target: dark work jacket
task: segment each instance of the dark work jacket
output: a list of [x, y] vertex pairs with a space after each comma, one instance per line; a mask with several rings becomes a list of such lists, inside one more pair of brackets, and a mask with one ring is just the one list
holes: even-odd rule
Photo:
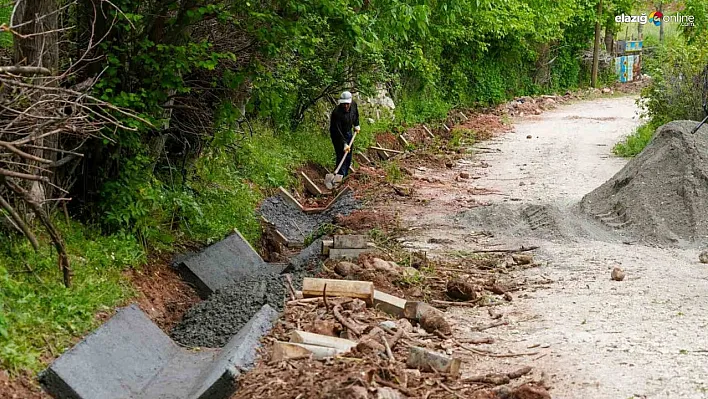
[[349, 112], [344, 112], [344, 111], [339, 104], [332, 112], [330, 120], [330, 134], [333, 140], [341, 141], [345, 143], [349, 142], [352, 136], [352, 128], [359, 125], [359, 116], [357, 104], [352, 101]]

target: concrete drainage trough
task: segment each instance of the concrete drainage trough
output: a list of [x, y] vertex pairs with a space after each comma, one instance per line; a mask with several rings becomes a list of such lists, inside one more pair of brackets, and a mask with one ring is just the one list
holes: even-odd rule
[[[279, 315], [278, 311], [267, 303], [248, 311], [256, 313], [243, 315], [248, 322], [234, 335], [225, 336], [223, 349], [188, 350], [177, 344], [156, 325], [135, 304], [120, 309], [112, 318], [59, 358], [40, 374], [40, 382], [47, 392], [58, 399], [215, 399], [228, 398], [236, 389], [235, 381], [241, 371], [249, 369], [255, 360], [260, 338], [268, 332]], [[287, 265], [266, 263], [240, 233], [236, 232], [222, 241], [179, 263], [179, 270], [183, 277], [194, 285], [203, 298], [218, 290], [230, 290], [233, 286], [255, 280], [264, 282], [281, 274]], [[321, 248], [321, 240], [318, 240], [291, 261], [287, 270], [299, 281], [306, 272], [305, 266], [320, 254], [315, 250]], [[275, 291], [264, 296], [278, 295]], [[194, 308], [211, 300], [206, 300]]]
[[40, 374], [40, 382], [53, 397], [64, 399], [215, 399], [228, 398], [236, 389], [235, 381], [242, 371], [251, 367], [256, 358], [256, 351], [261, 337], [269, 331], [279, 312], [266, 305], [220, 350], [189, 351], [178, 346], [134, 304], [119, 310], [115, 316], [73, 348], [64, 354]]
[[179, 263], [179, 271], [183, 278], [195, 287], [202, 298], [206, 298], [214, 292], [229, 285], [234, 282], [247, 278], [276, 275], [281, 273], [286, 266], [285, 264], [274, 264], [266, 263], [240, 233], [237, 231], [225, 239], [207, 248], [201, 253], [193, 256]]

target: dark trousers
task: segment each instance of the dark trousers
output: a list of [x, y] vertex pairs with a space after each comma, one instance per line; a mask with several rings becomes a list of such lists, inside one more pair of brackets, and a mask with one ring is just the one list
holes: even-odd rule
[[[344, 147], [351, 142], [353, 134], [351, 131], [342, 133], [346, 142], [343, 141], [341, 136], [337, 134], [331, 134], [331, 139], [335, 150], [336, 158], [335, 168], [341, 161], [344, 156]], [[340, 169], [338, 174], [343, 176], [347, 176], [352, 162], [353, 148], [350, 148], [350, 150], [346, 157], [346, 158]]]

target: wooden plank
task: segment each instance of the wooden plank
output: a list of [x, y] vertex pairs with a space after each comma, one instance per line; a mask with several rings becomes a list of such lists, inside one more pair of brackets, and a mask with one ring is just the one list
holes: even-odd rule
[[321, 359], [332, 358], [342, 353], [340, 351], [334, 348], [330, 348], [321, 346], [308, 345], [288, 342], [275, 342], [272, 349], [271, 360], [276, 362], [291, 359], [298, 359], [311, 357], [314, 359]]
[[383, 148], [381, 146], [378, 142], [376, 142], [376, 146], [369, 147], [375, 150], [386, 160], [388, 160], [390, 158], [390, 154]]
[[427, 134], [432, 138], [436, 138], [435, 137], [434, 135], [426, 125], [422, 125]]
[[404, 312], [406, 300], [380, 291], [374, 290], [374, 306], [375, 308], [392, 315], [398, 318], [404, 317]]
[[387, 153], [402, 154], [405, 152], [399, 150], [389, 149], [377, 146], [372, 146], [369, 148], [379, 151], [383, 151], [381, 152]]
[[333, 204], [337, 202], [340, 198], [348, 193], [349, 193], [353, 190], [348, 186], [347, 186], [339, 192], [335, 198], [331, 201], [330, 202], [325, 209], [329, 209]]
[[444, 129], [448, 132], [452, 131], [451, 130], [444, 122], [442, 125]]
[[398, 137], [398, 139], [404, 147], [405, 148], [406, 148], [410, 145], [408, 141], [404, 136], [405, 135], [401, 134]]
[[333, 238], [333, 248], [340, 249], [348, 248], [351, 249], [358, 249], [367, 248], [368, 246], [367, 235], [334, 235]]
[[440, 373], [448, 373], [455, 376], [459, 375], [461, 363], [460, 358], [452, 358], [440, 353], [434, 352], [421, 347], [410, 347], [409, 352], [409, 356], [406, 363], [408, 367], [418, 369], [422, 371], [434, 371]]
[[459, 112], [459, 114], [463, 117], [465, 121], [469, 120], [469, 119], [463, 112]]
[[290, 335], [290, 342], [324, 347], [337, 349], [343, 353], [349, 351], [357, 345], [357, 342], [345, 339], [302, 331], [292, 331]]
[[286, 189], [281, 186], [278, 188], [281, 198], [282, 198], [289, 202], [298, 208], [298, 209], [303, 210], [303, 206], [299, 203], [300, 202], [291, 195]]
[[300, 172], [304, 180], [303, 181], [305, 187], [307, 191], [311, 193], [313, 195], [320, 196], [325, 194], [309, 177], [304, 171]]
[[326, 284], [326, 295], [333, 297], [345, 297], [362, 299], [369, 305], [373, 305], [374, 286], [372, 282], [364, 281], [338, 280], [332, 279], [304, 278], [302, 291], [305, 298], [323, 296], [323, 292]]

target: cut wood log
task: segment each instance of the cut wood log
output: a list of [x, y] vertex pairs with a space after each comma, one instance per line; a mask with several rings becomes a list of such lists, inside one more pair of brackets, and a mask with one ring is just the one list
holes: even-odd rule
[[380, 310], [399, 318], [404, 316], [404, 311], [406, 303], [406, 300], [383, 292], [375, 290], [374, 293], [374, 307]]
[[423, 302], [419, 302], [407, 301], [404, 308], [404, 317], [418, 321], [423, 329], [431, 334], [436, 331], [445, 335], [451, 334], [451, 327], [445, 318], [443, 313], [439, 309], [435, 308], [428, 304]]
[[293, 331], [290, 335], [290, 342], [332, 348], [342, 351], [342, 353], [349, 351], [357, 345], [356, 342], [345, 339], [302, 331]]
[[406, 365], [410, 368], [415, 368], [424, 371], [434, 371], [440, 373], [447, 373], [455, 376], [459, 375], [461, 363], [460, 358], [452, 358], [440, 353], [434, 352], [421, 347], [410, 347], [409, 354]]
[[369, 305], [373, 305], [374, 287], [373, 282], [329, 279], [309, 278], [304, 278], [302, 291], [305, 298], [312, 297], [319, 297], [323, 295], [325, 284], [327, 285], [326, 295], [330, 297], [346, 297], [362, 299]]
[[279, 361], [293, 359], [299, 359], [312, 357], [314, 359], [322, 359], [331, 358], [341, 354], [342, 352], [337, 349], [320, 346], [302, 344], [287, 342], [276, 342], [273, 346], [271, 357], [271, 361]]
[[338, 249], [363, 249], [368, 247], [367, 239], [366, 235], [335, 235], [333, 238], [333, 248]]

